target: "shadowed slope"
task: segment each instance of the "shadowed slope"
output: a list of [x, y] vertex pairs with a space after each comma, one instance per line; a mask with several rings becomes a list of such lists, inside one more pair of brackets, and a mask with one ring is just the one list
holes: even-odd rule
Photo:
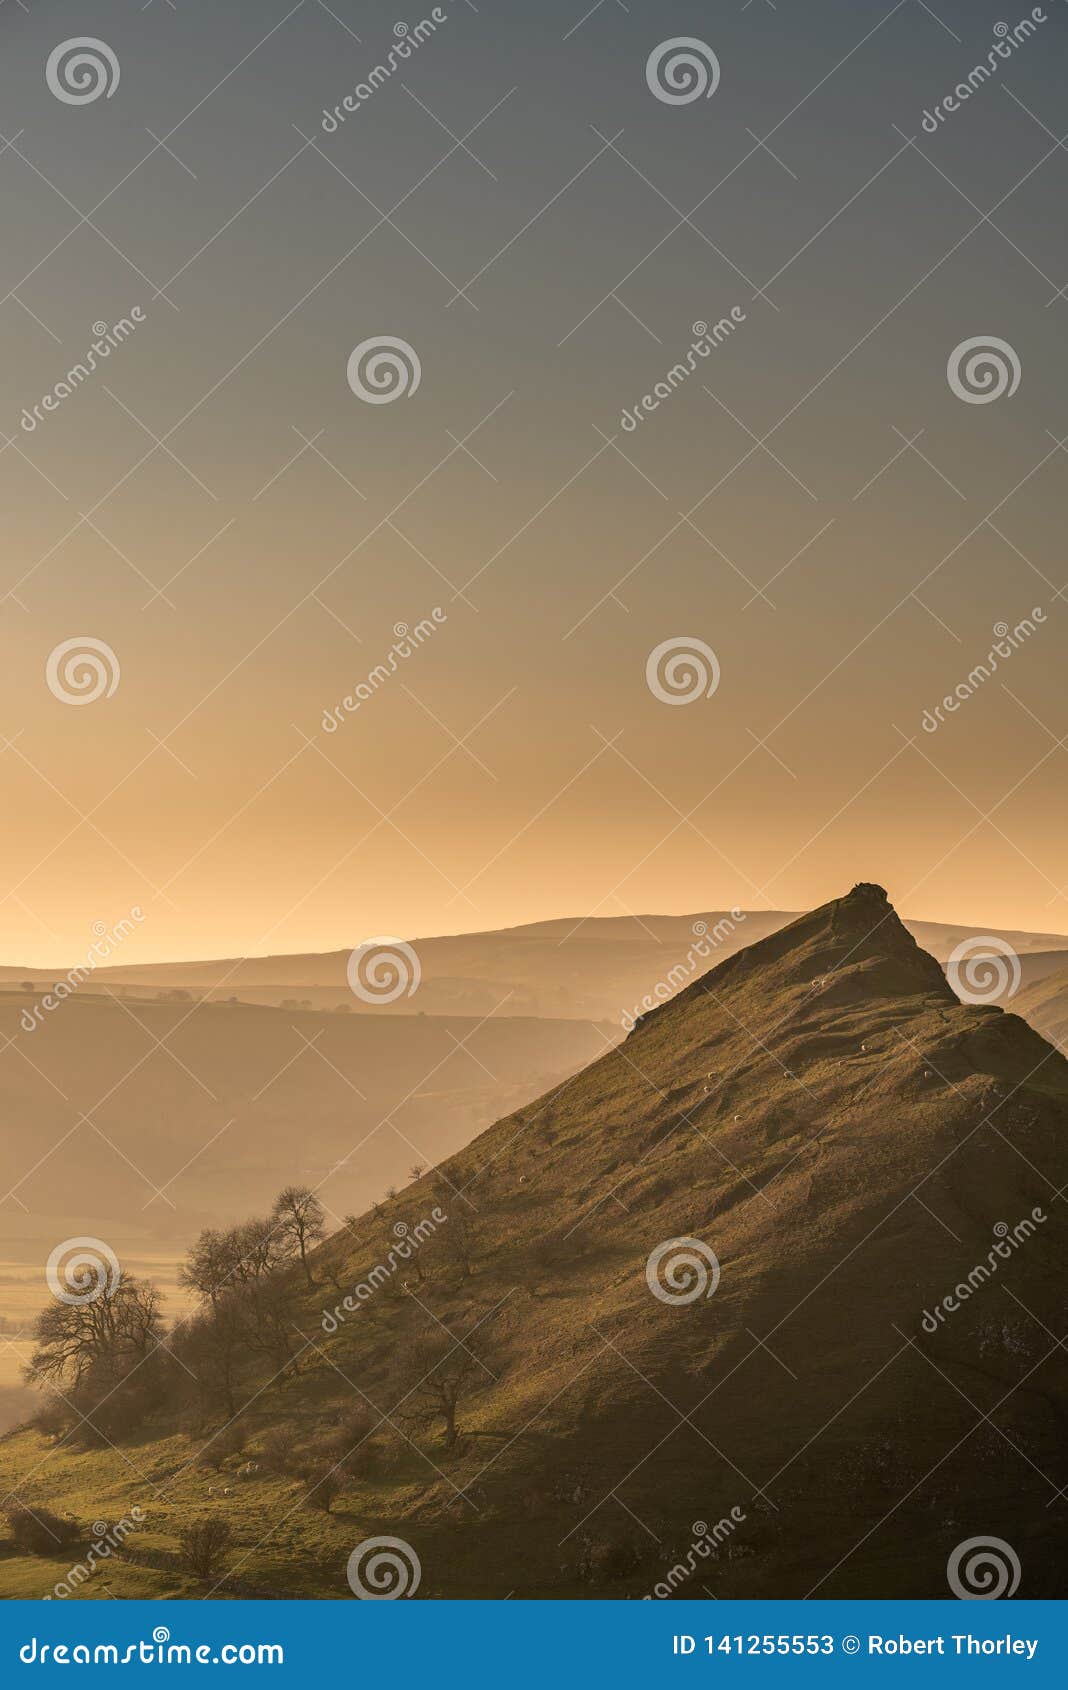
[[[535, 1105], [504, 1119], [421, 1183], [317, 1252], [318, 1274], [334, 1286], [306, 1303], [304, 1374], [272, 1386], [254, 1405], [260, 1427], [287, 1422], [308, 1449], [358, 1400], [383, 1417], [369, 1441], [391, 1453], [309, 1526], [297, 1491], [266, 1497], [244, 1544], [241, 1576], [284, 1589], [345, 1596], [344, 1567], [351, 1545], [373, 1531], [403, 1536], [420, 1554], [426, 1595], [643, 1595], [686, 1559], [696, 1523], [736, 1518], [715, 1556], [697, 1560], [676, 1590], [686, 1596], [944, 1596], [948, 1555], [964, 1538], [993, 1534], [1008, 1541], [1023, 1565], [1021, 1596], [1063, 1595], [1066, 1369], [1063, 1329], [1068, 1064], [1016, 1015], [961, 1005], [875, 886], [863, 885], [728, 960], [639, 1024], [626, 1042]], [[405, 1359], [426, 1328], [480, 1357], [458, 1412], [462, 1440], [452, 1452], [404, 1420]], [[411, 1225], [438, 1201], [473, 1227], [473, 1275], [464, 1278], [432, 1240], [418, 1262], [324, 1332], [319, 1315], [382, 1261], [401, 1218]], [[179, 1473], [154, 1509], [162, 1542], [193, 1497]], [[115, 1502], [136, 1488], [113, 1467]], [[34, 1480], [48, 1497], [47, 1463]]]

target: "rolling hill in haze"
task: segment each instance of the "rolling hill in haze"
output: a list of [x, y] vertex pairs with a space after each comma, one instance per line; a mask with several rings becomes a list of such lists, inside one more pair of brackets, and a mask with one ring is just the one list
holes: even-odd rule
[[[281, 1186], [293, 1179], [316, 1186], [335, 1223], [407, 1177], [409, 1168], [450, 1155], [500, 1114], [569, 1074], [598, 1054], [619, 1031], [586, 1023], [498, 1016], [482, 1022], [458, 1017], [377, 1018], [226, 1004], [177, 1004], [104, 998], [79, 991], [27, 1035], [20, 1022], [31, 995], [0, 989], [0, 1192], [4, 1238], [0, 1248], [0, 1316], [23, 1323], [46, 1299], [43, 1266], [56, 1241], [79, 1233], [105, 1238], [136, 1271], [149, 1273], [173, 1292], [175, 1263], [199, 1230], [268, 1204]], [[16, 1379], [20, 1353], [0, 1345], [0, 1386]]]
[[[301, 1290], [300, 1355], [278, 1379], [250, 1359], [242, 1384], [249, 1448], [223, 1468], [230, 1495], [211, 1495], [197, 1454], [225, 1419], [184, 1431], [166, 1411], [121, 1450], [76, 1452], [27, 1430], [0, 1442], [1, 1482], [24, 1501], [93, 1519], [145, 1508], [138, 1561], [111, 1569], [118, 1594], [205, 1594], [179, 1571], [174, 1548], [183, 1523], [219, 1510], [233, 1529], [228, 1592], [349, 1597], [346, 1562], [368, 1536], [399, 1537], [421, 1563], [420, 1597], [644, 1596], [679, 1567], [678, 1596], [944, 1597], [949, 1556], [967, 1538], [997, 1536], [1019, 1560], [1021, 1597], [1064, 1596], [1067, 1377], [1063, 1289], [1068, 1258], [1068, 1062], [1017, 1015], [957, 1002], [937, 961], [918, 947], [877, 886], [863, 885], [729, 958], [642, 1020], [623, 1044], [491, 1128], [397, 1198], [330, 1238], [315, 1254], [316, 1290]], [[425, 1386], [420, 1345], [444, 1342], [447, 1355], [471, 1358], [456, 1410], [456, 1446], [407, 1414]], [[413, 1266], [381, 1279], [346, 1315], [341, 1298], [387, 1259], [392, 1240], [441, 1202], [450, 1213]], [[355, 1410], [361, 1418], [343, 1488], [327, 1514], [307, 1509], [308, 1469], [335, 1463]], [[62, 1573], [13, 1558], [0, 1562], [0, 1589], [26, 1595]], [[249, 1451], [260, 1463], [247, 1480], [236, 1473]]]
[[1037, 979], [1025, 985], [1015, 1001], [1014, 1008], [1047, 1039], [1063, 1051], [1068, 1052], [1068, 966], [1061, 960], [1060, 965], [1045, 972]]
[[[431, 1014], [478, 1016], [501, 1012], [512, 1015], [622, 1022], [661, 981], [668, 996], [716, 962], [795, 920], [796, 914], [778, 911], [708, 911], [693, 915], [566, 918], [493, 931], [411, 940], [422, 972], [418, 990], [389, 1004], [367, 1005], [351, 993], [345, 973], [350, 951], [134, 965], [121, 963], [99, 968], [81, 991], [135, 990], [139, 995], [176, 991], [255, 1003], [392, 1015]], [[1068, 963], [1068, 936], [999, 929], [995, 933], [1019, 955], [1024, 985]], [[944, 965], [953, 948], [989, 927], [905, 921], [918, 943]], [[40, 990], [58, 976], [30, 967], [0, 967], [0, 985], [34, 981]]]

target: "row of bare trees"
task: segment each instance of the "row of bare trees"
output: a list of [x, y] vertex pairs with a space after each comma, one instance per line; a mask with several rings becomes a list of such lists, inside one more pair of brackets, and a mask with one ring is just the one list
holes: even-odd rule
[[308, 1253], [325, 1235], [325, 1218], [322, 1206], [310, 1188], [291, 1185], [281, 1192], [268, 1216], [249, 1220], [229, 1230], [205, 1229], [194, 1243], [180, 1272], [180, 1282], [198, 1298], [199, 1310], [176, 1328], [171, 1345], [176, 1360], [195, 1378], [202, 1410], [220, 1407], [231, 1417], [237, 1410], [236, 1391], [249, 1362], [265, 1361], [275, 1376], [291, 1369], [301, 1344], [297, 1288], [293, 1271], [298, 1264], [308, 1290], [317, 1288]]
[[[224, 1230], [206, 1228], [191, 1246], [178, 1278], [196, 1300], [196, 1309], [166, 1331], [157, 1287], [127, 1274], [83, 1301], [55, 1302], [38, 1315], [27, 1381], [47, 1388], [52, 1398], [43, 1422], [83, 1443], [112, 1441], [141, 1429], [158, 1409], [183, 1409], [194, 1424], [204, 1424], [221, 1412], [229, 1423], [239, 1416], [251, 1392], [259, 1394], [264, 1374], [279, 1380], [318, 1362], [318, 1347], [305, 1337], [307, 1291], [321, 1289], [316, 1267], [336, 1294], [344, 1288], [329, 1258], [313, 1261], [314, 1248], [325, 1236], [324, 1210], [310, 1188], [293, 1185], [280, 1192], [269, 1214]], [[453, 1340], [447, 1327], [422, 1304], [431, 1279], [457, 1292], [472, 1276], [476, 1241], [470, 1213], [455, 1199], [430, 1243], [412, 1249], [402, 1274], [391, 1277], [367, 1317], [376, 1321], [400, 1299], [418, 1307], [416, 1331], [408, 1329], [389, 1366], [388, 1402], [399, 1405], [398, 1420], [438, 1426], [445, 1447], [452, 1450], [460, 1436], [456, 1411], [462, 1398], [494, 1376], [490, 1366], [469, 1342]], [[390, 1238], [406, 1236], [395, 1222]], [[452, 1193], [438, 1190], [443, 1206]]]
[[204, 1413], [218, 1407], [233, 1415], [240, 1376], [262, 1358], [277, 1372], [290, 1365], [299, 1341], [295, 1325], [298, 1312], [294, 1270], [298, 1268], [308, 1288], [316, 1287], [309, 1254], [325, 1232], [323, 1208], [308, 1187], [290, 1186], [280, 1193], [269, 1215], [224, 1231], [207, 1230], [196, 1240], [179, 1275], [182, 1284], [197, 1295], [199, 1310], [166, 1332], [158, 1288], [127, 1273], [83, 1298], [56, 1301], [41, 1312], [34, 1325], [35, 1347], [24, 1373], [28, 1383], [46, 1387], [51, 1399], [45, 1418], [56, 1429], [73, 1430], [80, 1442], [113, 1441], [141, 1424], [164, 1401], [194, 1397], [194, 1408]]

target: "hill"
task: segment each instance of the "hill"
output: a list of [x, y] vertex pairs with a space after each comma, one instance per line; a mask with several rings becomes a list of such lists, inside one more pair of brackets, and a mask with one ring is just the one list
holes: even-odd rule
[[[109, 999], [79, 991], [27, 1033], [22, 1022], [32, 995], [0, 990], [0, 1187], [5, 1219], [0, 1258], [0, 1318], [23, 1323], [46, 1299], [43, 1266], [54, 1244], [76, 1232], [103, 1238], [137, 1272], [147, 1273], [173, 1292], [175, 1263], [199, 1230], [268, 1204], [280, 1186], [295, 1179], [318, 1186], [335, 1225], [408, 1177], [408, 1169], [450, 1155], [496, 1117], [578, 1069], [619, 1035], [617, 1029], [499, 1015], [483, 1022], [459, 1017], [366, 1017], [225, 1004], [181, 1004]], [[21, 1350], [0, 1345], [0, 1385], [15, 1382]]]
[[1060, 968], [1047, 971], [1038, 980], [1024, 986], [1015, 1001], [1014, 1008], [1047, 1039], [1063, 1051], [1068, 1051], [1068, 968], [1062, 964]]
[[[188, 1519], [219, 1511], [235, 1532], [227, 1591], [347, 1597], [346, 1562], [368, 1537], [399, 1538], [421, 1566], [420, 1596], [945, 1596], [951, 1554], [975, 1536], [1002, 1539], [1021, 1566], [1020, 1596], [1063, 1596], [1068, 1365], [1062, 1348], [1068, 1063], [1015, 1014], [957, 1002], [937, 962], [916, 945], [877, 886], [863, 885], [730, 958], [643, 1019], [626, 1041], [537, 1102], [508, 1116], [396, 1199], [332, 1237], [313, 1257], [314, 1291], [291, 1276], [300, 1344], [282, 1371], [250, 1363], [241, 1387], [247, 1448], [226, 1458], [228, 1496], [209, 1495], [200, 1450], [227, 1437], [225, 1413], [183, 1430], [169, 1409], [119, 1450], [78, 1452], [28, 1431], [0, 1443], [2, 1482], [27, 1503], [116, 1518], [137, 1503], [149, 1516], [138, 1541], [173, 1590], [177, 1534]], [[306, 1506], [331, 1469], [346, 1475], [328, 1513]], [[395, 1272], [388, 1251], [422, 1227], [423, 1242]], [[0, 1581], [25, 1582], [27, 1563], [11, 1560]], [[441, 1385], [454, 1378], [454, 1439]]]
[[[648, 915], [559, 919], [499, 930], [411, 940], [421, 971], [417, 991], [369, 1004], [350, 992], [347, 976], [350, 949], [329, 952], [136, 965], [122, 962], [98, 968], [81, 992], [130, 990], [142, 995], [176, 992], [278, 1006], [392, 1015], [442, 1014], [478, 1017], [496, 1012], [504, 999], [508, 1015], [583, 1019], [628, 1025], [649, 993], [654, 1003], [672, 995], [711, 966], [796, 920], [793, 912], [705, 911], [687, 916]], [[1019, 956], [1023, 984], [1068, 963], [1068, 936], [999, 930], [996, 935]], [[918, 943], [944, 965], [956, 946], [991, 930], [986, 926], [905, 921]], [[33, 968], [0, 968], [0, 984], [34, 980], [42, 990], [57, 976]]]

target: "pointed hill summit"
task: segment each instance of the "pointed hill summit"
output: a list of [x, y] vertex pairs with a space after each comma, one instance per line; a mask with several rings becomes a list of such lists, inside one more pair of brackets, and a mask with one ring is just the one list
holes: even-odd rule
[[[876, 885], [863, 884], [724, 961], [639, 1022], [623, 1043], [325, 1242], [311, 1258], [317, 1289], [301, 1288], [297, 1363], [269, 1384], [270, 1369], [251, 1363], [242, 1384], [250, 1449], [289, 1441], [304, 1477], [262, 1471], [231, 1509], [242, 1579], [280, 1593], [347, 1597], [345, 1564], [354, 1544], [375, 1534], [401, 1538], [417, 1553], [427, 1596], [946, 1597], [956, 1549], [972, 1537], [1000, 1538], [1020, 1568], [1020, 1596], [1060, 1596], [1066, 1541], [1068, 1362], [1063, 1344], [1068, 1164], [1068, 1062], [1015, 1014], [962, 1004]], [[123, 1456], [150, 1469], [163, 1492], [150, 1506], [155, 1547], [164, 1555], [204, 1491], [193, 1437], [162, 1415]], [[71, 1507], [78, 1462], [111, 1514], [138, 1499], [138, 1480], [107, 1450], [42, 1462], [24, 1500]], [[312, 1466], [340, 1459], [346, 1482], [326, 1515], [299, 1506]], [[41, 1455], [35, 1433], [0, 1446], [5, 1486]]]

